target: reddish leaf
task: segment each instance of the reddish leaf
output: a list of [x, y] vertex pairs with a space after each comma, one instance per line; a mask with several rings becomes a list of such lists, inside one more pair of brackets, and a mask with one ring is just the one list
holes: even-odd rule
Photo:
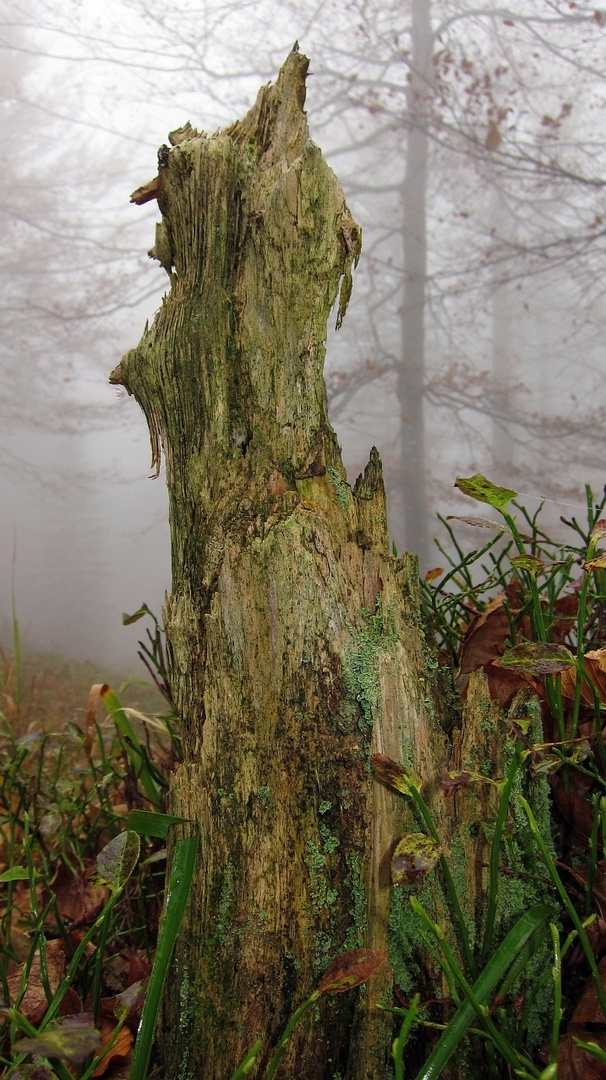
[[[606, 1080], [606, 1066], [595, 1057], [575, 1045], [573, 1041], [573, 1033], [569, 1030], [565, 1036], [559, 1041], [557, 1062], [558, 1066], [557, 1076], [558, 1080]], [[601, 1048], [606, 1050], [606, 1039], [602, 1034], [596, 1037], [594, 1033], [590, 1035], [586, 1034], [585, 1041], [596, 1042]]]
[[595, 544], [601, 539], [606, 536], [606, 519], [599, 519], [593, 527], [590, 534], [589, 541], [590, 545]]
[[[589, 977], [585, 989], [569, 1023], [566, 1035], [562, 1038], [558, 1047], [558, 1080], [606, 1080], [606, 1064], [574, 1044], [573, 1037], [579, 1038], [584, 1042], [593, 1042], [606, 1052], [606, 1036], [601, 1029], [605, 1021], [597, 996], [593, 979]], [[602, 958], [598, 966], [602, 982], [606, 988], [606, 958]]]
[[375, 778], [386, 786], [405, 795], [411, 795], [411, 786], [420, 791], [423, 780], [410, 770], [398, 764], [389, 757], [382, 754], [375, 754], [372, 758], [372, 768]]
[[386, 954], [370, 949], [352, 949], [339, 954], [329, 965], [318, 987], [320, 994], [339, 993], [344, 992], [365, 982], [375, 973], [386, 960]]
[[452, 797], [459, 788], [467, 786], [471, 780], [472, 776], [472, 772], [447, 772], [442, 778], [442, 787], [445, 797]]
[[487, 675], [490, 697], [499, 703], [500, 707], [504, 709], [508, 708], [516, 694], [523, 687], [529, 685], [537, 689], [536, 682], [523, 672], [512, 670], [498, 666], [497, 661], [484, 665], [484, 670]]
[[435, 568], [431, 569], [426, 572], [424, 580], [429, 583], [433, 580], [442, 576], [444, 572], [444, 569], [440, 567]]
[[59, 863], [50, 885], [57, 899], [57, 904], [60, 915], [63, 920], [69, 922], [73, 927], [85, 924], [92, 924], [99, 914], [109, 897], [109, 889], [105, 886], [94, 884], [89, 876], [95, 871], [95, 863], [89, 863], [85, 874], [77, 879], [63, 863]]
[[579, 790], [574, 790], [572, 778], [578, 775], [569, 771], [569, 782], [571, 790], [565, 790], [560, 773], [551, 774], [548, 778], [554, 799], [560, 812], [568, 824], [568, 840], [580, 845], [586, 850], [588, 839], [591, 835], [593, 823], [593, 809], [590, 802], [583, 798]]
[[128, 963], [128, 970], [126, 986], [129, 987], [146, 979], [151, 975], [152, 966], [142, 957], [137, 953], [133, 953], [129, 956]]

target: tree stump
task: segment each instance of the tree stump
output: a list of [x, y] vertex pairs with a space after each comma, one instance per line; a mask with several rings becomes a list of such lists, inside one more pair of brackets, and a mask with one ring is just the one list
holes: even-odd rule
[[[400, 760], [404, 749], [432, 791], [447, 759], [434, 671], [418, 627], [417, 561], [390, 556], [381, 465], [376, 449], [352, 490], [347, 483], [337, 440], [328, 419], [323, 373], [327, 318], [338, 300], [338, 323], [345, 313], [362, 238], [335, 176], [310, 138], [303, 106], [308, 61], [294, 46], [275, 84], [264, 87], [246, 118], [210, 138], [186, 125], [159, 152], [159, 176], [132, 196], [137, 203], [156, 197], [162, 214], [153, 252], [170, 275], [171, 288], [152, 324], [110, 377], [136, 397], [147, 417], [156, 468], [163, 448], [170, 505], [173, 592], [166, 602], [165, 621], [171, 684], [182, 725], [184, 760], [171, 782], [170, 810], [195, 822], [201, 833], [199, 864], [166, 995], [161, 1048], [166, 1079], [227, 1080], [257, 1037], [263, 1037], [266, 1063], [289, 1016], [314, 987], [329, 961], [341, 950], [362, 945], [388, 952], [389, 862], [401, 826], [402, 800], [373, 781], [369, 761], [376, 751]], [[321, 999], [317, 1010], [296, 1028], [280, 1072], [310, 1080], [371, 1080], [383, 1075], [391, 1049], [391, 1026], [373, 1003], [391, 1004], [392, 975], [387, 963], [364, 989]]]

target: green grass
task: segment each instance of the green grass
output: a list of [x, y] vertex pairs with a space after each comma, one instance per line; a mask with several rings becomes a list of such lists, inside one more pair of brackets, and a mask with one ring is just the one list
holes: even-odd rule
[[[561, 1046], [602, 1059], [606, 1050], [589, 1036], [606, 1019], [606, 1001], [589, 926], [599, 912], [600, 859], [606, 858], [606, 752], [601, 735], [606, 695], [597, 670], [584, 662], [588, 650], [605, 647], [606, 627], [606, 558], [600, 554], [606, 531], [588, 489], [586, 525], [568, 520], [572, 541], [554, 543], [511, 493], [477, 477], [458, 482], [462, 491], [492, 506], [499, 518], [488, 541], [466, 554], [450, 521], [445, 522], [452, 546], [439, 545], [447, 567], [421, 585], [425, 620], [433, 629], [443, 663], [456, 669], [469, 646], [470, 634], [497, 595], [505, 594], [496, 669], [508, 667], [538, 696], [548, 732], [543, 741], [535, 722], [517, 715], [510, 732], [503, 776], [451, 772], [445, 781], [451, 792], [468, 784], [496, 783], [499, 792], [495, 821], [485, 823], [489, 839], [483, 919], [471, 934], [456, 857], [439, 846], [439, 828], [420, 778], [398, 762], [379, 756], [372, 761], [376, 778], [410, 803], [418, 837], [434, 845], [437, 857], [421, 862], [428, 844], [416, 843], [399, 856], [400, 899], [408, 911], [404, 923], [435, 965], [436, 984], [427, 1000], [412, 986], [409, 999], [377, 1004], [396, 1023], [392, 1051], [394, 1080], [434, 1080], [450, 1065], [470, 1061], [492, 1080], [512, 1074], [530, 1080], [548, 1080], [555, 1075]], [[162, 628], [144, 605], [128, 621], [151, 615], [153, 625], [139, 653], [154, 681], [153, 687], [62, 658], [24, 655], [15, 618], [13, 647], [0, 652], [0, 1067], [0, 1077], [79, 1080], [109, 1075], [115, 1061], [134, 1080], [153, 1075], [153, 1036], [164, 983], [191, 884], [199, 840], [190, 823], [163, 813], [169, 774], [182, 753], [164, 663]], [[587, 803], [586, 837], [560, 836], [574, 868], [555, 858], [548, 821], [538, 822], [529, 793], [553, 772], [562, 791]], [[280, 1077], [280, 1061], [298, 1020], [325, 993], [339, 993], [363, 983], [382, 957], [351, 950], [338, 957], [292, 1015], [262, 1078]], [[593, 981], [594, 1004], [586, 1039], [566, 1036], [566, 1025], [581, 991], [579, 970]], [[263, 1042], [257, 1039], [231, 1078], [257, 1076]], [[437, 1040], [418, 1065], [419, 1036], [434, 1032]], [[174, 828], [173, 855], [165, 901], [166, 841]], [[434, 1007], [437, 1000], [449, 1010], [438, 1024]], [[537, 1055], [537, 1023], [543, 1039], [543, 1056]], [[521, 858], [509, 858], [518, 838]], [[542, 900], [528, 902], [535, 884]], [[575, 985], [567, 1000], [562, 987]]]

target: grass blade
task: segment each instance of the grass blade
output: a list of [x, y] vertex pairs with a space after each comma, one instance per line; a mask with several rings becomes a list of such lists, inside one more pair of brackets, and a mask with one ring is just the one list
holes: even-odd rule
[[199, 842], [199, 833], [176, 842], [173, 860], [166, 895], [165, 905], [159, 932], [156, 954], [136, 1039], [130, 1073], [130, 1080], [145, 1080], [147, 1073], [153, 1043], [156, 1020], [168, 968], [189, 895], [195, 866]]
[[[509, 932], [472, 987], [474, 997], [481, 1006], [485, 1005], [495, 988], [502, 979], [520, 951], [534, 934], [552, 918], [552, 910], [543, 904], [538, 904], [523, 915]], [[476, 1015], [473, 1005], [467, 998], [459, 1008], [418, 1074], [415, 1080], [435, 1080], [440, 1074], [453, 1054], [456, 1047], [470, 1026]]]
[[161, 806], [162, 792], [161, 788], [149, 767], [134, 730], [122, 707], [119, 699], [112, 689], [106, 683], [101, 690], [101, 696], [122, 739], [136, 776], [140, 780], [146, 795], [154, 807]]

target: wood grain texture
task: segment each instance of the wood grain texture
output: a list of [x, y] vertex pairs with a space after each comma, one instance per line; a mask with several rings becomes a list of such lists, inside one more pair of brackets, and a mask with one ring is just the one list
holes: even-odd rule
[[[390, 853], [402, 830], [403, 801], [372, 781], [369, 764], [373, 752], [400, 758], [405, 739], [430, 789], [437, 791], [447, 752], [438, 699], [417, 622], [416, 560], [390, 557], [381, 463], [375, 450], [353, 490], [347, 485], [338, 443], [328, 420], [323, 373], [327, 321], [334, 304], [343, 318], [362, 238], [336, 178], [309, 136], [303, 105], [308, 61], [294, 48], [274, 85], [263, 88], [247, 118], [210, 138], [193, 132], [161, 155], [158, 203], [163, 215], [155, 250], [170, 275], [171, 289], [139, 345], [124, 357], [113, 377], [138, 399], [148, 420], [154, 466], [164, 452], [170, 501], [173, 578], [165, 619], [172, 689], [182, 723], [185, 759], [172, 781], [170, 812], [191, 818], [201, 830], [200, 861], [165, 1003], [161, 1042], [166, 1079], [226, 1080], [259, 1034], [265, 1039], [265, 1061], [292, 1011], [310, 993], [330, 959], [343, 948], [366, 946], [387, 951]], [[282, 1075], [329, 1080], [336, 1074], [359, 1080], [383, 1075], [391, 1050], [391, 1030], [373, 1003], [380, 998], [391, 1004], [391, 972], [387, 964], [366, 989], [326, 998], [296, 1030], [281, 1067]]]

